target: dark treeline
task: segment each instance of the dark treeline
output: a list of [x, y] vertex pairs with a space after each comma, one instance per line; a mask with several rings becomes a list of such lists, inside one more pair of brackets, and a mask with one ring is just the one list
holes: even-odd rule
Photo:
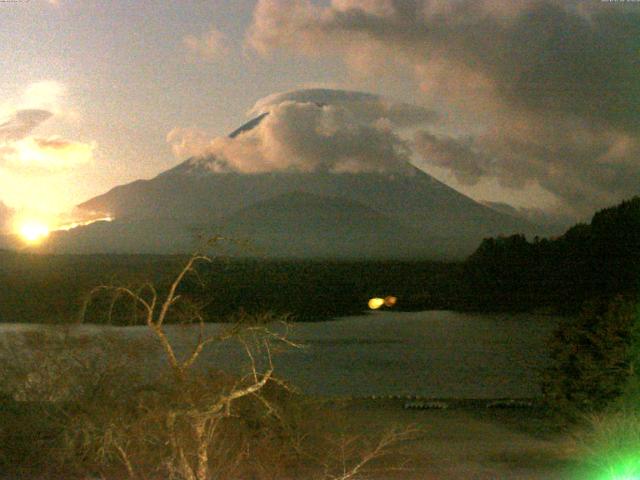
[[[201, 263], [198, 268], [199, 276], [188, 276], [180, 291], [185, 298], [202, 307], [208, 321], [221, 321], [241, 310], [251, 313], [269, 311], [276, 314], [289, 313], [297, 320], [310, 321], [365, 312], [370, 297], [393, 295], [399, 298], [395, 310], [445, 309], [486, 311], [513, 311], [545, 308], [566, 313], [576, 313], [587, 299], [611, 297], [619, 293], [635, 293], [640, 275], [640, 196], [595, 214], [590, 224], [578, 224], [558, 238], [528, 240], [522, 235], [485, 239], [474, 253], [464, 262], [401, 261], [349, 261], [238, 259], [217, 259], [211, 264]], [[187, 260], [185, 256], [121, 255], [38, 255], [0, 251], [0, 322], [55, 322], [76, 319], [89, 292], [97, 285], [125, 286], [135, 289], [146, 283], [153, 284], [160, 292], [165, 291]], [[109, 300], [103, 296], [96, 298], [85, 320], [98, 323], [106, 322]], [[130, 323], [133, 311], [123, 299], [116, 305], [114, 323]]]
[[550, 306], [566, 313], [575, 313], [586, 300], [594, 298], [610, 298], [617, 294], [635, 294], [640, 278], [640, 197], [635, 197], [616, 206], [599, 211], [594, 215], [590, 224], [578, 224], [571, 228], [563, 235], [554, 239], [534, 239], [528, 242], [523, 235], [485, 239], [479, 247], [467, 260], [460, 271], [461, 295], [460, 302], [467, 308], [478, 310], [518, 310]]
[[[289, 313], [296, 321], [311, 321], [364, 312], [370, 297], [392, 295], [399, 297], [398, 308], [411, 308], [414, 304], [446, 307], [451, 296], [445, 287], [448, 281], [458, 278], [450, 273], [460, 265], [436, 262], [413, 261], [296, 261], [253, 259], [230, 259], [220, 258], [209, 264], [202, 262], [197, 267], [198, 276], [188, 275], [179, 290], [183, 298], [202, 307], [208, 321], [222, 321], [241, 310], [251, 313], [271, 312], [277, 314]], [[135, 291], [145, 284], [153, 284], [161, 296], [189, 258], [183, 256], [120, 255], [37, 255], [8, 252], [0, 252], [0, 322], [65, 322], [76, 320], [89, 293], [98, 285], [125, 286]], [[111, 298], [103, 293], [94, 298], [84, 320], [93, 323], [106, 323]], [[130, 302], [124, 297], [118, 301], [111, 321], [118, 324], [130, 324], [133, 317]]]
[[204, 310], [212, 317], [223, 318], [241, 309], [251, 313], [259, 313], [266, 309], [277, 314], [290, 313], [295, 320], [308, 321], [361, 313], [367, 310], [367, 303], [370, 298], [393, 295], [399, 298], [399, 306], [411, 307], [409, 301], [422, 295], [427, 290], [438, 291], [453, 268], [450, 264], [433, 262], [385, 261], [307, 261], [238, 260], [234, 261], [221, 261], [202, 266], [203, 289], [192, 279], [185, 287], [208, 303]]

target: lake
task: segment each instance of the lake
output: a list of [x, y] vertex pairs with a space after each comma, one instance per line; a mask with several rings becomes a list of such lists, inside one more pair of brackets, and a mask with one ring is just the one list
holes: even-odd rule
[[[529, 314], [472, 314], [447, 311], [405, 312], [377, 311], [367, 315], [341, 318], [332, 321], [313, 323], [298, 323], [291, 326], [290, 339], [305, 345], [298, 349], [288, 349], [274, 357], [276, 372], [306, 393], [327, 396], [413, 395], [436, 398], [477, 398], [534, 397], [539, 395], [539, 373], [548, 360], [547, 342], [559, 320], [553, 317]], [[79, 325], [71, 328], [72, 335], [89, 337], [109, 332], [110, 337], [126, 343], [134, 339], [153, 345], [153, 339], [146, 327], [107, 327], [88, 325]], [[220, 345], [205, 352], [199, 360], [199, 366], [238, 370], [248, 362], [236, 343]], [[0, 349], [18, 345], [25, 331], [55, 331], [55, 327], [21, 324], [0, 324]], [[179, 351], [184, 352], [193, 344], [197, 328], [167, 325], [167, 332]], [[162, 358], [157, 348], [151, 348], [140, 363], [141, 368], [153, 369]], [[221, 325], [207, 324], [206, 333], [218, 332]]]

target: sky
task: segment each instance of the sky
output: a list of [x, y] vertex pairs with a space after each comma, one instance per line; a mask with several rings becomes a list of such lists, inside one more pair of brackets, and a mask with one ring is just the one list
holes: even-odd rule
[[[583, 220], [599, 209], [640, 192], [640, 2], [587, 0], [182, 0], [178, 2], [142, 0], [31, 0], [0, 3], [0, 230], [9, 230], [22, 221], [39, 218], [51, 226], [69, 221], [72, 207], [117, 185], [154, 176], [194, 154], [211, 153], [225, 158], [221, 165], [249, 174], [276, 168], [316, 169], [321, 165], [336, 171], [388, 169], [408, 161], [476, 200], [509, 204], [533, 215], [558, 215]], [[227, 134], [267, 107], [274, 111], [256, 134], [228, 140]], [[335, 149], [323, 149], [322, 139], [334, 141]], [[297, 163], [281, 163], [295, 154]], [[313, 97], [302, 91], [315, 88]]]

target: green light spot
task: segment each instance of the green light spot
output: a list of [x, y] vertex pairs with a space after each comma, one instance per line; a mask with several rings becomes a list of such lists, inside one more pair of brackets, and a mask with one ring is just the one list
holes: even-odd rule
[[640, 480], [640, 451], [639, 453], [631, 458], [624, 459], [614, 464], [610, 464], [610, 463], [600, 470], [601, 473], [593, 480]]

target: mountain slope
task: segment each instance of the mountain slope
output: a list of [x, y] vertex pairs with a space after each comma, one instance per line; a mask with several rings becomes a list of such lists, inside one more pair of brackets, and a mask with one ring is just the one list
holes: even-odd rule
[[[221, 230], [237, 238], [257, 239], [252, 243], [256, 252], [267, 251], [270, 256], [303, 258], [307, 257], [350, 258], [409, 257], [416, 253], [419, 241], [426, 241], [419, 233], [380, 213], [357, 202], [341, 197], [327, 197], [301, 192], [292, 192], [252, 205], [233, 214], [222, 223]], [[430, 249], [424, 248], [424, 253]]]
[[[532, 233], [536, 229], [524, 220], [496, 211], [465, 196], [409, 164], [401, 173], [347, 173], [278, 171], [269, 173], [247, 174], [228, 171], [224, 160], [211, 156], [191, 158], [149, 180], [141, 180], [119, 186], [76, 207], [81, 217], [111, 217], [117, 219], [107, 224], [91, 225], [56, 234], [44, 248], [52, 251], [173, 253], [193, 251], [197, 234], [223, 233], [250, 238], [265, 255], [321, 256], [458, 257], [471, 253], [484, 237], [517, 232]], [[258, 126], [268, 113], [264, 113], [231, 133], [231, 138], [245, 134]]]

